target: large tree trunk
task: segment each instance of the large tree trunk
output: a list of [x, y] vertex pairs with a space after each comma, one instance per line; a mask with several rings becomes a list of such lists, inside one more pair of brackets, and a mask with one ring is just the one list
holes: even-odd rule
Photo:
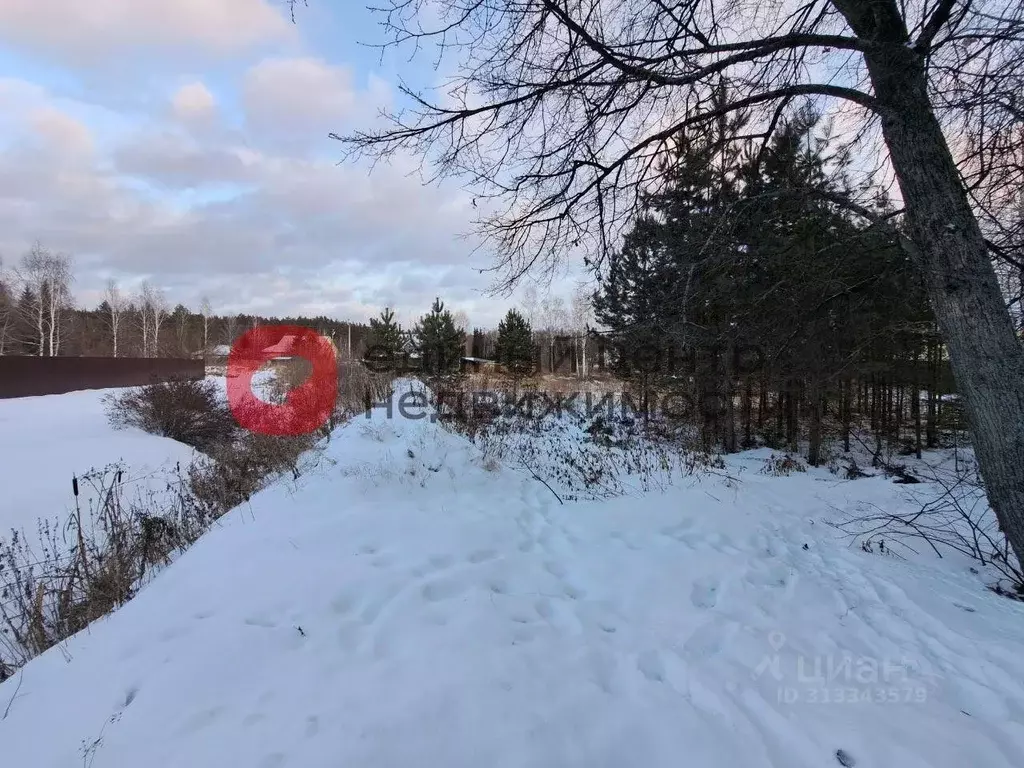
[[947, 346], [954, 377], [965, 404], [974, 447], [990, 503], [1019, 559], [1024, 555], [1024, 349], [1014, 332], [978, 222], [972, 211], [953, 158], [928, 97], [922, 56], [887, 31], [878, 31], [877, 22], [856, 16], [872, 4], [834, 0], [860, 35], [883, 43], [877, 51], [864, 55], [879, 107], [883, 133], [903, 195], [912, 254], [924, 275], [931, 304]]

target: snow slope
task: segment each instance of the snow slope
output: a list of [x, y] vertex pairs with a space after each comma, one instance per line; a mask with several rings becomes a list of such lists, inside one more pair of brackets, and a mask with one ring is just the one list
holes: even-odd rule
[[263, 492], [228, 517], [120, 611], [31, 663], [0, 690], [0, 755], [5, 765], [39, 768], [146, 766], [150, 768], [304, 768], [437, 766], [447, 768], [677, 768], [818, 768], [843, 763], [861, 768], [995, 768], [1024, 765], [1024, 605], [988, 594], [967, 569], [944, 561], [908, 562], [851, 549], [822, 519], [860, 503], [901, 504], [902, 487], [878, 477], [842, 483], [824, 470], [778, 478], [758, 474], [765, 452], [741, 454], [728, 462], [736, 482], [719, 477], [680, 482], [664, 493], [562, 505], [544, 485], [514, 467], [488, 471], [476, 447], [426, 420], [385, 420], [380, 410], [337, 431], [321, 471]]
[[[118, 390], [92, 390], [55, 395], [0, 400], [0, 537], [7, 537], [13, 527], [34, 535], [39, 518], [64, 522], [69, 509], [73, 507], [72, 477], [123, 460], [129, 470], [127, 474], [141, 490], [150, 485], [155, 489], [162, 485], [166, 471], [177, 462], [188, 463], [194, 453], [191, 448], [171, 439], [148, 434], [136, 429], [113, 430], [108, 422], [102, 400], [105, 395]], [[152, 484], [142, 479], [152, 475]]]

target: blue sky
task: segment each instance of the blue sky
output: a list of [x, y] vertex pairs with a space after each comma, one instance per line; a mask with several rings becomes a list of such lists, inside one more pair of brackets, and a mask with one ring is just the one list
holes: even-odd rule
[[106, 279], [113, 278], [129, 291], [145, 278], [164, 290], [169, 300], [196, 306], [205, 295], [219, 312], [322, 313], [364, 321], [389, 304], [408, 322], [426, 310], [436, 294], [475, 323], [492, 327], [512, 302], [486, 298], [488, 254], [470, 255], [472, 243], [457, 237], [471, 228], [471, 196], [453, 185], [424, 187], [414, 174], [415, 160], [402, 157], [370, 174], [365, 166], [338, 165], [341, 147], [326, 135], [372, 124], [380, 107], [394, 106], [399, 73], [416, 87], [429, 87], [441, 78], [426, 59], [390, 54], [381, 60], [378, 51], [359, 44], [381, 40], [377, 19], [359, 3], [311, 0], [292, 26], [281, 0], [6, 0], [0, 7], [0, 256], [9, 270], [33, 241], [73, 256], [76, 295], [81, 305], [97, 304]]

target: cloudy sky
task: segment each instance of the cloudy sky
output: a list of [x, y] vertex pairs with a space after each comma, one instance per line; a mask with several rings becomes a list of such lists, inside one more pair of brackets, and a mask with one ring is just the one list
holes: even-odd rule
[[486, 297], [488, 259], [460, 237], [472, 220], [471, 196], [456, 188], [423, 187], [410, 160], [375, 169], [338, 164], [342, 147], [326, 135], [365, 125], [394, 100], [398, 71], [418, 85], [430, 85], [438, 75], [423, 61], [411, 72], [407, 58], [385, 59], [358, 43], [378, 40], [376, 21], [359, 0], [312, 0], [293, 26], [281, 0], [0, 0], [0, 255], [10, 267], [33, 241], [73, 255], [78, 303], [93, 306], [109, 276], [129, 286], [147, 277], [173, 301], [195, 306], [207, 294], [217, 311], [325, 314], [364, 321], [385, 305], [395, 306], [406, 321], [426, 310], [435, 294], [467, 313], [474, 324], [493, 325], [510, 303]]

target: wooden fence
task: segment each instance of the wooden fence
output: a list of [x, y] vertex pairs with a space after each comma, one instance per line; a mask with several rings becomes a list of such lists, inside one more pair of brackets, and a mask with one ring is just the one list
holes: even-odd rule
[[200, 379], [205, 376], [205, 362], [199, 359], [155, 358], [70, 357], [0, 356], [0, 399], [56, 394], [82, 390], [132, 387], [175, 378]]

